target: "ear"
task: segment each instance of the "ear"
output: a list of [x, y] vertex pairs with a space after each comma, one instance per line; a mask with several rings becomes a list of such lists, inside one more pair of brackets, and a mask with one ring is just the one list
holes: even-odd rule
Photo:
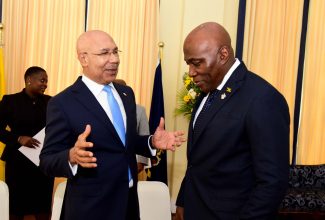
[[81, 65], [82, 67], [83, 65], [83, 67], [88, 65], [88, 57], [86, 53], [79, 53], [78, 55], [78, 59]]
[[223, 64], [227, 62], [229, 58], [229, 50], [227, 46], [223, 46], [220, 50], [220, 62]]
[[25, 83], [29, 85], [31, 84], [31, 77], [29, 75], [26, 79], [26, 82]]

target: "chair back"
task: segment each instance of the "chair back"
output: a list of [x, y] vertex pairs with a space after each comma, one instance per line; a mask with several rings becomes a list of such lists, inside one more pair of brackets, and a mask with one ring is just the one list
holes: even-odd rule
[[169, 190], [166, 184], [156, 181], [138, 181], [138, 192], [140, 212], [140, 220], [171, 220], [171, 214], [170, 197]]
[[9, 220], [9, 192], [8, 187], [6, 183], [0, 180], [0, 199], [1, 203], [0, 208], [0, 219], [3, 220]]
[[65, 192], [66, 184], [66, 180], [62, 182], [61, 182], [58, 184], [54, 194], [53, 205], [52, 209], [52, 213], [51, 220], [59, 220], [60, 218], [63, 201]]

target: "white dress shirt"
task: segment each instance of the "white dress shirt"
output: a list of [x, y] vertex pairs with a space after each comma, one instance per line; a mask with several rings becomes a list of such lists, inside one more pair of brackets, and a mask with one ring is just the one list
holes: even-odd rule
[[[107, 92], [103, 91], [104, 85], [95, 82], [86, 76], [82, 74], [82, 80], [95, 97], [111, 121], [113, 122], [113, 119], [111, 110], [109, 105], [107, 101]], [[112, 89], [111, 90], [120, 108], [122, 114], [125, 130], [126, 128], [126, 115], [124, 106], [122, 101], [120, 97], [113, 84], [114, 83], [110, 83], [110, 85]], [[156, 156], [156, 149], [152, 149], [149, 142], [150, 136], [148, 139], [148, 146], [152, 156]], [[74, 176], [77, 172], [78, 165], [72, 165], [69, 163], [72, 172]], [[133, 185], [133, 180], [131, 179], [130, 183], [130, 187], [134, 186]]]

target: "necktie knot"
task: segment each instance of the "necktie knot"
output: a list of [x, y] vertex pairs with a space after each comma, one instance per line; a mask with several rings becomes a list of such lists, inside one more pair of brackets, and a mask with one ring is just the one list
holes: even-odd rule
[[105, 85], [103, 89], [104, 91], [108, 93], [108, 95], [112, 95], [112, 93], [111, 86], [109, 85]]
[[204, 115], [207, 110], [211, 106], [217, 95], [219, 90], [215, 89], [211, 91], [210, 91], [209, 95], [201, 110], [201, 111], [198, 116], [195, 123], [195, 130], [197, 130], [197, 129], [200, 125], [202, 118], [203, 120]]
[[217, 94], [219, 90], [215, 89], [211, 91], [210, 92], [210, 93], [205, 103], [203, 108], [204, 110], [208, 109], [211, 105]]

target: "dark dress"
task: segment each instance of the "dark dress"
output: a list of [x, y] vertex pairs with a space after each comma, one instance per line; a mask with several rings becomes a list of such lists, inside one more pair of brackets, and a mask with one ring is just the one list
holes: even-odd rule
[[[17, 142], [18, 136], [33, 136], [39, 132], [45, 125], [46, 121], [46, 110], [48, 101], [51, 97], [47, 95], [41, 95], [35, 99], [30, 98], [25, 92], [25, 88], [22, 92], [10, 95], [5, 95], [0, 102], [0, 141], [7, 145], [0, 159], [6, 162], [5, 173], [5, 180], [9, 188], [10, 214], [21, 215], [44, 213], [50, 213], [54, 178], [45, 176], [35, 164], [33, 163], [18, 150], [21, 145]], [[6, 130], [7, 125], [11, 131]]]

